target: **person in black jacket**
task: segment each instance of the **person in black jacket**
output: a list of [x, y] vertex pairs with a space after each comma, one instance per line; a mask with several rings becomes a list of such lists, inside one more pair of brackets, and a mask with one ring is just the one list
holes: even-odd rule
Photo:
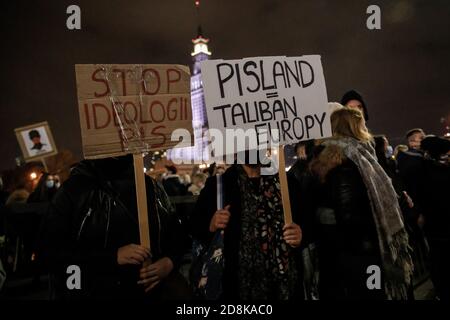
[[422, 147], [425, 152], [425, 159], [423, 163], [423, 184], [419, 186], [423, 213], [425, 222], [424, 229], [430, 248], [431, 272], [431, 278], [439, 299], [446, 301], [450, 301], [450, 260], [448, 256], [450, 245], [450, 223], [449, 204], [448, 200], [450, 181], [450, 167], [446, 158], [450, 150], [450, 141], [434, 136], [427, 136], [422, 142]]
[[420, 188], [423, 183], [424, 177], [423, 173], [424, 157], [424, 153], [421, 148], [421, 142], [425, 136], [423, 130], [419, 128], [408, 130], [406, 137], [408, 144], [408, 150], [404, 152], [399, 152], [396, 159], [397, 163], [398, 173], [404, 184], [405, 189], [415, 202], [415, 206], [420, 213], [422, 210], [422, 200]]
[[[322, 183], [320, 190], [320, 202], [317, 210], [319, 262], [320, 276], [319, 296], [321, 300], [354, 299], [407, 299], [412, 273], [412, 261], [408, 249], [408, 237], [404, 228], [395, 191], [389, 178], [378, 163], [372, 145], [372, 138], [366, 127], [362, 113], [358, 110], [345, 108], [333, 112], [331, 116], [333, 138], [322, 142], [321, 149], [311, 163], [311, 169], [318, 177]], [[380, 271], [375, 286], [368, 287], [370, 273], [367, 271], [376, 266]]]
[[[49, 268], [54, 282], [54, 297], [58, 299], [81, 298], [135, 298], [142, 299], [148, 297], [145, 293], [150, 291], [152, 298], [160, 299], [164, 285], [175, 271], [180, 261], [180, 226], [164, 191], [154, 180], [146, 175], [146, 185], [151, 243], [151, 249], [139, 245], [139, 230], [132, 156], [97, 160], [85, 160], [72, 170], [70, 178], [65, 182], [53, 199], [41, 229], [40, 246], [40, 256]], [[66, 269], [73, 264], [81, 269], [81, 290], [69, 290], [66, 284], [68, 276]], [[151, 259], [150, 265], [143, 268], [143, 262]]]
[[216, 203], [217, 185], [216, 176], [208, 178], [204, 187], [199, 196], [192, 220], [192, 232], [194, 239], [198, 241], [207, 247], [217, 230], [224, 229], [224, 251], [223, 292], [221, 298], [228, 300], [282, 300], [302, 298], [302, 275], [299, 250], [302, 234], [299, 225], [299, 213], [295, 203], [295, 188], [290, 187], [290, 194], [292, 206], [292, 214], [294, 223], [285, 225], [283, 221], [283, 211], [280, 194], [278, 176], [264, 176], [260, 174], [261, 165], [234, 164], [222, 174], [224, 210], [217, 210]]

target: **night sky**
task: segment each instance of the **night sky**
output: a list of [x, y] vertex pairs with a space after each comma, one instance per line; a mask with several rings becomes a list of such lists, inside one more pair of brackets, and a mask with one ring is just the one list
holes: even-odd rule
[[[346, 90], [354, 88], [363, 93], [369, 109], [370, 119], [368, 126], [373, 133], [385, 133], [395, 143], [402, 142], [405, 131], [414, 127], [422, 127], [427, 133], [442, 134], [444, 129], [441, 118], [450, 116], [450, 62], [450, 0], [397, 1], [253, 0], [202, 0], [200, 18], [205, 36], [209, 38], [212, 58], [233, 59], [251, 56], [321, 54], [329, 101], [338, 101]], [[49, 121], [58, 148], [70, 150], [81, 159], [81, 143], [74, 70], [75, 63], [171, 63], [190, 64], [191, 41], [196, 35], [198, 20], [192, 0], [147, 0], [25, 1], [1, 1], [2, 44], [0, 130], [2, 141], [1, 147], [0, 170], [13, 167], [15, 157], [21, 154], [14, 132], [14, 128], [42, 121]], [[382, 29], [373, 31], [366, 28], [366, 8], [372, 4], [380, 5], [382, 17]], [[70, 31], [66, 27], [66, 7], [74, 3], [81, 7], [81, 30]]]

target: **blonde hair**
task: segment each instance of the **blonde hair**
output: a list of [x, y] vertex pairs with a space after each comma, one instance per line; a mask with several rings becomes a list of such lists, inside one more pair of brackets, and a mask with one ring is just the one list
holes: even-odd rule
[[364, 116], [360, 110], [345, 107], [341, 109], [335, 110], [331, 115], [331, 121], [333, 136], [338, 137], [351, 137], [356, 139], [362, 142], [369, 142], [373, 140], [372, 136], [369, 132], [365, 124]]
[[201, 173], [199, 173], [195, 174], [192, 178], [192, 183], [194, 184], [198, 182], [202, 182], [205, 183], [207, 178], [205, 174]]
[[401, 152], [405, 152], [409, 150], [408, 146], [403, 144], [399, 144], [401, 145], [397, 145], [394, 150], [393, 157], [394, 155], [394, 159], [397, 158], [398, 153]]

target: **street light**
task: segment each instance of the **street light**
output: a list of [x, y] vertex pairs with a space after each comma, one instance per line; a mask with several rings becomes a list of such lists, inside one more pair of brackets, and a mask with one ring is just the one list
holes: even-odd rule
[[37, 174], [34, 172], [33, 171], [30, 175], [31, 180], [35, 180], [37, 178]]

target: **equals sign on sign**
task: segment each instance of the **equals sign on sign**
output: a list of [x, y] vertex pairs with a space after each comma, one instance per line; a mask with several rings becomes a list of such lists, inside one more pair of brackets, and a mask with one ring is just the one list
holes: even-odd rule
[[269, 100], [269, 98], [276, 98], [278, 97], [278, 93], [276, 92], [268, 92], [267, 94], [266, 92], [266, 96]]

